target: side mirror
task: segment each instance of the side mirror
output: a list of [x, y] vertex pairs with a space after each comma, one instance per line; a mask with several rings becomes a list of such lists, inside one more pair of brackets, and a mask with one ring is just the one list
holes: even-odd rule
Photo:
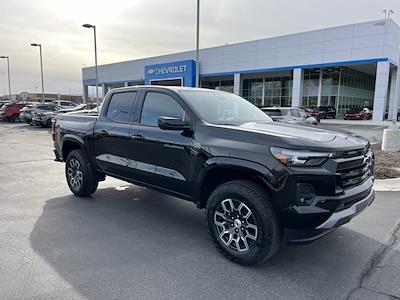
[[186, 123], [182, 120], [178, 118], [172, 117], [160, 117], [158, 120], [158, 127], [164, 130], [180, 130], [180, 131], [184, 130], [188, 130], [191, 128], [190, 124]]

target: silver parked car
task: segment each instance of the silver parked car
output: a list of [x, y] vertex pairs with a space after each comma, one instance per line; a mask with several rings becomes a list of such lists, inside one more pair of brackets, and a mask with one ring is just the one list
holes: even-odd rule
[[23, 108], [20, 113], [20, 117], [21, 121], [27, 122], [29, 124], [33, 124], [33, 117], [34, 113], [54, 112], [55, 111], [62, 109], [62, 108], [54, 104], [50, 103], [39, 103], [41, 104], [37, 104], [30, 107], [28, 106]]
[[274, 121], [279, 122], [294, 124], [303, 125], [318, 125], [318, 120], [314, 117], [308, 115], [303, 109], [292, 107], [265, 107], [260, 109], [270, 116]]
[[95, 103], [82, 103], [84, 104], [79, 104], [79, 105], [73, 108], [63, 109], [57, 112], [59, 113], [76, 112], [76, 111], [89, 110], [93, 109], [97, 107], [97, 104]]
[[54, 103], [52, 104], [55, 104], [63, 108], [64, 109], [72, 109], [76, 107], [78, 105], [75, 102], [63, 100], [57, 100], [52, 102]]

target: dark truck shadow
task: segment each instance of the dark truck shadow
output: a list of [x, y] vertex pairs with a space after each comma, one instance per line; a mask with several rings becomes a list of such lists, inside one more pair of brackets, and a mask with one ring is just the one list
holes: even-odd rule
[[[206, 299], [245, 298], [263, 299], [300, 298], [344, 298], [358, 284], [360, 275], [374, 251], [382, 246], [380, 243], [354, 231], [343, 228], [312, 244], [303, 246], [283, 246], [281, 250], [272, 260], [261, 266], [251, 268], [239, 266], [223, 258], [213, 247], [204, 224], [204, 212], [196, 209], [193, 204], [142, 188], [130, 185], [125, 188], [111, 188], [98, 190], [92, 198], [80, 199], [71, 195], [47, 200], [43, 210], [30, 235], [30, 240], [33, 250], [50, 264], [73, 288], [76, 292], [88, 299], [119, 299], [202, 298]], [[65, 296], [63, 291], [59, 296]]]

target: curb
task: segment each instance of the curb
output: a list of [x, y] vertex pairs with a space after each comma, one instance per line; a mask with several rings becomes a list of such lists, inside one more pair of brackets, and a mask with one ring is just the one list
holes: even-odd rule
[[374, 190], [377, 191], [400, 191], [400, 178], [394, 178], [390, 179], [383, 179], [375, 180], [374, 185]]

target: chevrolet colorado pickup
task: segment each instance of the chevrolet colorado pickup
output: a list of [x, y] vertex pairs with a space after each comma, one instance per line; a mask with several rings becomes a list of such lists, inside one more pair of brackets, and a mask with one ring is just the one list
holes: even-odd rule
[[56, 160], [65, 162], [66, 179], [70, 189], [77, 196], [85, 197], [95, 193], [99, 181], [104, 180], [106, 175], [121, 179], [131, 183], [160, 191], [195, 203], [198, 208], [205, 208], [209, 233], [217, 249], [230, 260], [245, 265], [259, 264], [273, 256], [284, 239], [289, 242], [304, 243], [312, 241], [346, 223], [372, 203], [374, 198], [373, 183], [373, 170], [374, 156], [367, 140], [353, 136], [320, 129], [273, 122], [270, 117], [244, 99], [234, 94], [213, 90], [177, 87], [138, 86], [115, 89], [108, 92], [99, 113], [73, 113], [57, 115], [52, 127]]

